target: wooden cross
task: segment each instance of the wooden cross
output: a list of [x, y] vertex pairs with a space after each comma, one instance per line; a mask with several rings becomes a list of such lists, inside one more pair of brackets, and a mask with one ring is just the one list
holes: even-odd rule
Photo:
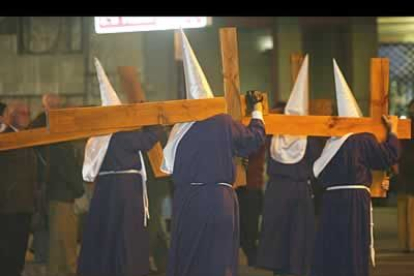
[[[213, 99], [193, 100], [182, 100], [133, 104], [118, 106], [78, 108], [51, 110], [48, 115], [48, 127], [44, 128], [13, 133], [0, 134], [0, 150], [5, 150], [72, 140], [112, 133], [124, 130], [135, 129], [145, 125], [166, 124], [202, 120], [220, 113], [228, 112], [236, 119], [242, 119], [243, 124], [248, 124], [250, 119], [245, 113], [245, 103], [243, 95], [238, 98], [239, 84], [237, 42], [236, 31], [233, 27], [220, 30], [220, 41], [222, 57], [225, 92], [225, 98], [217, 97]], [[379, 118], [350, 118], [331, 116], [300, 116], [273, 114], [267, 114], [268, 108], [266, 102], [265, 107], [265, 113], [266, 133], [271, 134], [281, 134], [319, 136], [340, 136], [352, 132], [373, 132], [377, 137], [385, 134], [385, 130]], [[393, 118], [398, 127], [397, 135], [402, 139], [411, 138], [411, 126], [410, 120], [400, 120]], [[385, 71], [373, 70], [371, 74], [378, 74]]]

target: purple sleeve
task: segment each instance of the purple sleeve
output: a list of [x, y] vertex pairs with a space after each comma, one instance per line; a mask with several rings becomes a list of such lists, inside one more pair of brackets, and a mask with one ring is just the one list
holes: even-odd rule
[[134, 151], [149, 151], [160, 139], [162, 135], [162, 126], [151, 126], [149, 127], [144, 127], [140, 130], [129, 131], [119, 132], [113, 135], [113, 140], [115, 137], [116, 143], [129, 150]]
[[258, 150], [265, 141], [266, 136], [265, 131], [264, 125], [262, 121], [258, 119], [252, 119], [247, 127], [239, 122], [232, 120], [231, 129], [233, 144], [234, 153], [236, 156], [247, 157], [252, 153]]
[[401, 152], [400, 143], [397, 137], [393, 134], [388, 135], [387, 139], [383, 143], [378, 143], [374, 135], [368, 133], [363, 140], [362, 147], [362, 154], [364, 155], [366, 164], [369, 168], [376, 170], [383, 170], [387, 169], [393, 165], [396, 164], [400, 157]]

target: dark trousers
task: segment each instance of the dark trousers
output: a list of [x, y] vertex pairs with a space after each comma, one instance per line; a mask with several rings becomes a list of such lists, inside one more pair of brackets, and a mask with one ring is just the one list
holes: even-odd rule
[[19, 213], [17, 214], [0, 214], [0, 274], [10, 276], [20, 276], [24, 268], [26, 251], [27, 250], [28, 240], [30, 232], [31, 218], [31, 214], [27, 213]]
[[259, 218], [262, 212], [263, 200], [263, 194], [262, 190], [258, 189], [249, 189], [244, 186], [236, 188], [236, 192], [238, 196], [240, 212], [240, 245], [244, 252], [247, 258], [249, 266], [254, 266], [256, 262], [257, 250], [257, 243], [259, 235]]

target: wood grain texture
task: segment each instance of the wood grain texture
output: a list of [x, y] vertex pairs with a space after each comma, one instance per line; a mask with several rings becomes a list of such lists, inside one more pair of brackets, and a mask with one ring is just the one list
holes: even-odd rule
[[98, 136], [117, 132], [138, 129], [134, 127], [130, 128], [120, 128], [118, 127], [113, 129], [109, 128], [102, 130], [78, 132], [64, 133], [51, 133], [45, 128], [39, 128], [28, 130], [18, 131], [20, 132], [4, 133], [0, 134], [0, 151], [44, 145], [75, 140], [87, 138], [93, 136]]
[[[318, 136], [324, 137], [335, 136], [342, 136], [348, 133], [354, 133], [369, 132], [377, 136], [386, 131], [382, 123], [368, 117], [360, 118], [354, 118], [330, 116], [299, 116], [275, 114], [270, 114], [265, 116], [264, 117], [266, 128], [266, 133], [274, 135], [279, 134]], [[398, 120], [394, 115], [393, 118], [398, 125], [398, 132], [397, 134], [400, 139], [409, 139], [411, 136], [411, 130], [407, 126], [411, 123], [410, 120]], [[248, 124], [251, 119], [246, 117], [242, 119], [244, 124]]]
[[[67, 130], [58, 125], [57, 129], [52, 127], [50, 131], [46, 128], [22, 131], [18, 133], [14, 133], [0, 134], [0, 150], [14, 149], [74, 140], [94, 136], [103, 135], [125, 130], [138, 129], [141, 124], [136, 122], [142, 119], [141, 112], [133, 113], [138, 109], [146, 104], [136, 104], [132, 105], [124, 105], [113, 107], [98, 107], [88, 108], [58, 109], [54, 110], [49, 116], [54, 121], [58, 119], [55, 123], [59, 124], [60, 116], [62, 111], [65, 117], [74, 117], [68, 119]], [[202, 111], [197, 111], [195, 117], [192, 115], [188, 116], [180, 115], [180, 121], [186, 121], [199, 120], [200, 112], [205, 114], [207, 117], [222, 113], [226, 110], [225, 105], [225, 100], [222, 96], [221, 98], [202, 100], [188, 100], [191, 101], [204, 101], [203, 108], [208, 114]], [[151, 119], [157, 124], [159, 120], [167, 124], [167, 120], [157, 118], [160, 115], [157, 113], [156, 117]], [[85, 112], [91, 116], [94, 120], [90, 121], [85, 117], [81, 118]], [[118, 122], [113, 122], [113, 118], [117, 116], [123, 116], [115, 120]], [[242, 102], [244, 107], [244, 96], [240, 96]], [[100, 124], [93, 124], [99, 119]], [[268, 114], [267, 107], [263, 113]], [[72, 124], [78, 121], [82, 124]], [[159, 157], [159, 153], [153, 155]], [[172, 104], [174, 109], [176, 104]], [[134, 112], [129, 112], [131, 108]], [[157, 146], [158, 150], [162, 146]], [[121, 121], [120, 125], [116, 124]], [[115, 110], [117, 112], [110, 113]], [[196, 108], [199, 104], [198, 102]]]
[[51, 110], [48, 115], [48, 128], [51, 133], [64, 133], [90, 131], [118, 128], [147, 126], [160, 124], [165, 125], [191, 121], [199, 121], [220, 113], [224, 113], [226, 104], [224, 98], [212, 98], [214, 99], [190, 100], [182, 100], [159, 102], [132, 104], [116, 106], [59, 109]]
[[240, 97], [240, 87], [239, 64], [238, 56], [237, 35], [236, 28], [221, 28], [219, 32], [220, 32], [220, 40], [221, 54], [223, 75], [223, 79], [225, 96], [227, 104], [227, 113], [231, 115], [234, 119], [239, 120], [242, 118]]
[[[361, 132], [370, 132], [374, 134], [386, 131], [381, 122], [376, 121], [372, 118], [353, 118], [326, 116], [296, 116], [288, 115], [270, 114], [264, 116], [266, 127], [266, 133], [271, 134], [306, 135], [313, 136], [340, 136], [350, 132], [358, 133]], [[15, 133], [8, 133], [0, 134], [0, 150], [4, 150], [48, 144], [79, 139], [107, 134], [125, 130], [130, 130], [139, 128], [139, 126], [130, 126], [120, 127], [118, 126], [113, 128], [109, 127], [105, 127], [100, 129], [72, 132], [51, 133], [45, 128], [22, 131]], [[397, 123], [397, 134], [400, 139], [411, 139], [411, 121], [408, 119], [401, 120], [392, 115], [393, 120]], [[251, 118], [246, 117], [241, 121], [246, 125], [249, 123]]]
[[[242, 107], [242, 103], [240, 99], [240, 86], [239, 63], [238, 54], [237, 33], [236, 28], [222, 28], [219, 30], [220, 38], [220, 44], [222, 63], [223, 76], [224, 92], [227, 105], [227, 113], [231, 115], [234, 120], [241, 120], [245, 111]], [[239, 158], [235, 158], [236, 170], [236, 175], [234, 187], [243, 186], [247, 184], [246, 176], [246, 172]]]
[[370, 84], [370, 117], [374, 118], [380, 121], [383, 114], [389, 115], [388, 109], [389, 97], [389, 60], [385, 58], [371, 58]]
[[[388, 115], [389, 89], [389, 60], [385, 58], [372, 58], [370, 65], [370, 115], [375, 121], [380, 122], [383, 114]], [[387, 192], [380, 187], [382, 183], [386, 177], [386, 172], [382, 171], [372, 171], [373, 175], [373, 179], [371, 187], [371, 196], [375, 197], [386, 198]], [[384, 141], [386, 137], [386, 132], [382, 132], [376, 134], [378, 141]]]

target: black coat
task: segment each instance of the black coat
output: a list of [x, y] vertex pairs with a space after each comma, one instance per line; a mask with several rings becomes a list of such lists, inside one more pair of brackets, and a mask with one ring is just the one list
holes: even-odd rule
[[73, 202], [73, 200], [83, 195], [84, 191], [82, 175], [82, 167], [75, 155], [75, 149], [71, 142], [50, 145], [46, 151], [48, 151], [48, 155], [49, 173], [46, 184], [47, 190], [47, 199], [52, 200], [67, 202]]
[[[65, 143], [60, 143], [37, 147], [35, 148], [38, 160], [38, 183], [46, 183], [47, 199], [66, 202], [71, 202], [76, 198], [80, 197], [84, 192], [82, 173], [82, 165], [80, 160], [76, 156], [75, 148], [73, 142], [63, 142]], [[32, 128], [46, 127], [46, 115], [43, 111], [34, 119], [30, 126]]]
[[[37, 183], [36, 174], [36, 159], [34, 151], [32, 148], [23, 148], [21, 149], [4, 151], [0, 152], [0, 174], [1, 178], [0, 185], [0, 213], [32, 213], [34, 209], [34, 194]], [[5, 132], [14, 132], [9, 127]]]

